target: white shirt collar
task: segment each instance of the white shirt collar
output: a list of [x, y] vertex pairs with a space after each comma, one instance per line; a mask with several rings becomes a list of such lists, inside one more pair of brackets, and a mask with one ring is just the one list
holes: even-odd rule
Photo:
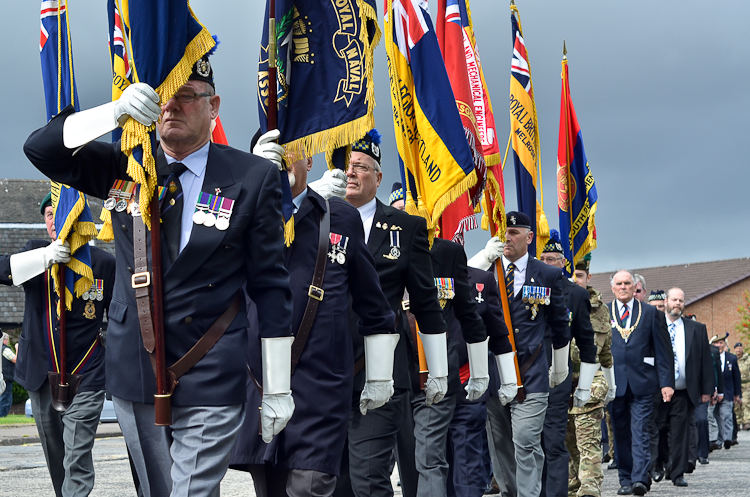
[[293, 198], [294, 209], [294, 213], [295, 213], [300, 209], [302, 202], [306, 199], [308, 195], [308, 191], [307, 186], [300, 194]]
[[635, 298], [631, 298], [628, 302], [623, 304], [621, 301], [617, 300], [618, 304], [618, 308], [621, 312], [623, 306], [627, 306], [629, 310], [631, 310], [632, 311]]
[[361, 218], [363, 222], [368, 219], [374, 217], [377, 205], [376, 198], [373, 198], [372, 200], [363, 205], [358, 208]]
[[[515, 273], [521, 273], [525, 272], [529, 259], [529, 255], [527, 251], [523, 256], [513, 263], [515, 267]], [[502, 257], [503, 267], [506, 272], [508, 266], [511, 262], [503, 255]]]
[[[180, 162], [197, 177], [202, 176], [203, 172], [206, 168], [210, 144], [210, 140], [204, 146], [187, 156], [182, 160]], [[165, 152], [165, 158], [168, 165], [174, 162], [178, 162], [177, 160], [169, 155]]]

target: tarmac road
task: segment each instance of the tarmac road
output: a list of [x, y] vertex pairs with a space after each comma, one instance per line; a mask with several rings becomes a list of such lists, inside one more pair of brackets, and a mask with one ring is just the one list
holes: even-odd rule
[[[647, 495], [657, 497], [747, 497], [750, 486], [750, 432], [741, 432], [739, 436], [740, 443], [728, 450], [713, 451], [709, 456], [710, 464], [706, 466], [699, 465], [694, 473], [685, 475], [690, 487], [677, 489], [668, 480], [653, 484], [652, 489]], [[41, 446], [37, 442], [23, 445], [4, 445], [0, 447], [0, 496], [26, 496], [41, 497], [54, 495]], [[106, 497], [135, 496], [124, 440], [121, 436], [97, 439], [93, 451], [96, 475], [96, 481], [92, 495]], [[229, 470], [222, 483], [221, 495], [226, 497], [255, 496], [251, 479], [248, 474]], [[616, 470], [606, 470], [605, 464], [603, 496], [615, 496], [619, 486]], [[400, 488], [396, 486], [397, 473], [392, 478], [397, 496], [401, 495]]]

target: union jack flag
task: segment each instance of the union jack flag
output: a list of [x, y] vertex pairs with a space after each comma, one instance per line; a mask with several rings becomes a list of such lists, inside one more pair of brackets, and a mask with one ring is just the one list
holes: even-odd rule
[[459, 25], [463, 27], [460, 9], [458, 2], [458, 0], [447, 0], [445, 18], [447, 22], [452, 22]]
[[110, 50], [124, 61], [125, 77], [130, 79], [131, 75], [131, 68], [128, 56], [125, 40], [126, 38], [127, 28], [123, 28], [123, 26], [119, 10], [115, 5], [114, 18], [114, 24], [111, 35], [109, 35], [111, 39], [109, 40]]
[[511, 67], [511, 73], [530, 95], [531, 93], [531, 82], [526, 47], [522, 36], [520, 30], [516, 30]]
[[[39, 48], [41, 52], [50, 36], [49, 31], [50, 28], [57, 29], [57, 20], [58, 10], [60, 10], [60, 15], [62, 16], [66, 14], [67, 4], [60, 6], [58, 0], [46, 0], [41, 2], [40, 25], [40, 37]], [[51, 24], [54, 23], [54, 26], [45, 27], [45, 24]]]
[[[425, 19], [422, 9], [428, 10], [428, 2], [425, 0], [397, 0], [392, 3], [395, 18], [394, 27], [396, 44], [400, 52], [411, 62], [410, 50], [415, 46], [430, 29]], [[387, 5], [387, 0], [385, 11], [388, 12]]]

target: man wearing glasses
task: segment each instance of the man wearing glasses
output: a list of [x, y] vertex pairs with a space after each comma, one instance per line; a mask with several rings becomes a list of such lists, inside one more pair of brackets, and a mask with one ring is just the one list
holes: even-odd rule
[[[261, 414], [263, 437], [268, 441], [284, 427], [295, 409], [290, 390], [292, 297], [283, 256], [280, 175], [276, 165], [262, 158], [210, 142], [212, 120], [218, 116], [220, 101], [207, 55], [197, 61], [189, 78], [166, 103], [146, 83], [130, 85], [115, 102], [77, 113], [69, 107], [28, 138], [24, 149], [31, 162], [48, 177], [105, 200], [122, 180], [127, 180], [127, 156], [121, 152], [120, 145], [91, 141], [133, 118], [145, 126], [156, 123], [161, 142], [154, 152], [159, 185], [165, 189], [159, 212], [153, 213], [156, 223], [161, 218], [164, 341], [167, 367], [172, 367], [211, 330], [214, 341], [180, 377], [171, 398], [172, 426], [155, 426], [154, 399], [156, 384], [150, 354], [143, 344], [151, 341], [146, 325], [143, 340], [139, 317], [149, 320], [151, 269], [148, 265], [145, 246], [152, 232], [144, 230], [135, 195], [118, 195], [123, 205], [130, 201], [130, 208], [114, 208], [111, 212], [117, 255], [115, 288], [108, 316], [107, 389], [113, 395], [118, 418], [145, 496], [219, 495], [219, 484], [228, 467], [231, 448], [245, 416], [247, 325], [242, 287], [257, 304], [261, 333], [264, 385], [263, 406]], [[136, 291], [146, 296], [137, 302]]]
[[634, 298], [642, 302], [648, 302], [648, 292], [647, 292], [645, 279], [642, 275], [633, 273], [633, 277], [635, 281], [635, 285]]

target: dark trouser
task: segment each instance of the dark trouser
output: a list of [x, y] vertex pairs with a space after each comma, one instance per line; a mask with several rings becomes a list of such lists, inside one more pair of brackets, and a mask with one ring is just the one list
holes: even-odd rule
[[[408, 397], [408, 391], [404, 389], [397, 389], [390, 401], [380, 408], [368, 411], [366, 416], [361, 415], [358, 409], [353, 409], [350, 414], [348, 437], [349, 474], [351, 490], [356, 497], [393, 497], [393, 489], [390, 479], [390, 464], [392, 453], [397, 444], [397, 434], [403, 422], [405, 406], [408, 401], [404, 401], [404, 397]], [[336, 495], [348, 495], [344, 478], [336, 488]]]
[[12, 405], [13, 393], [13, 381], [6, 379], [5, 382], [6, 388], [4, 392], [0, 396], [0, 417], [5, 417], [7, 416]]
[[510, 410], [510, 404], [503, 407], [498, 397], [491, 397], [487, 403], [487, 438], [494, 477], [499, 488], [501, 497], [517, 497], [515, 449], [512, 443], [507, 442], [513, 438]]
[[689, 436], [688, 426], [694, 407], [689, 398], [687, 390], [675, 390], [670, 402], [664, 402], [660, 407], [657, 418], [660, 427], [667, 426], [669, 431], [668, 454], [664, 462], [671, 460], [670, 476], [672, 480], [683, 475], [687, 469]]
[[630, 486], [636, 481], [648, 485], [648, 473], [651, 459], [648, 420], [653, 408], [653, 395], [635, 396], [628, 386], [625, 395], [616, 397], [612, 403], [612, 418], [616, 441], [615, 450], [617, 461], [620, 484], [622, 486]]
[[694, 466], [698, 458], [698, 431], [696, 425], [696, 411], [699, 406], [695, 406], [697, 407], [689, 414], [690, 418], [688, 422], [688, 440], [689, 444], [688, 451], [688, 463], [693, 463]]
[[414, 434], [414, 419], [411, 404], [411, 399], [412, 393], [408, 392], [403, 398], [404, 408], [404, 417], [401, 429], [397, 432], [397, 445], [396, 456], [402, 493], [403, 497], [416, 497], [419, 475], [416, 468], [415, 456], [416, 448], [416, 442]]
[[565, 445], [568, 420], [568, 400], [551, 402], [547, 406], [542, 437], [542, 444], [545, 455], [541, 496], [552, 497], [567, 497], [568, 492], [569, 460], [569, 454]]
[[292, 470], [275, 468], [267, 464], [265, 465], [248, 465], [248, 471], [251, 473], [257, 497], [327, 497], [332, 495], [336, 484], [336, 477], [326, 473], [310, 470], [290, 469]]
[[[668, 439], [666, 435], [662, 438], [657, 421], [657, 414], [663, 402], [662, 398], [660, 396], [654, 399], [654, 404], [648, 419], [648, 426], [649, 442], [650, 456], [649, 473], [653, 472], [655, 466], [662, 470], [667, 462], [666, 460], [660, 460], [660, 442], [663, 438], [664, 443], [667, 443]], [[668, 450], [666, 450], [663, 455], [668, 455]]]
[[487, 413], [485, 401], [476, 403], [463, 403], [457, 405], [449, 428], [448, 453], [449, 471], [447, 493], [449, 497], [482, 497], [487, 485], [484, 461], [484, 434], [486, 425]]

